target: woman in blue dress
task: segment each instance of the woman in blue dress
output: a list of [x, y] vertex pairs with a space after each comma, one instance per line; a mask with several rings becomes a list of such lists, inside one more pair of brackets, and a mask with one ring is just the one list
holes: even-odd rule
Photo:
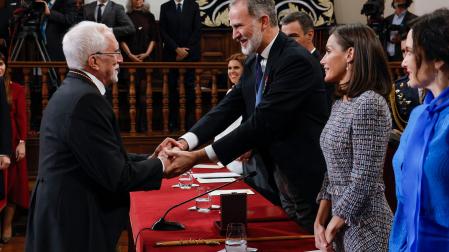
[[406, 54], [401, 66], [406, 68], [410, 78], [409, 85], [416, 88], [424, 88], [428, 90], [423, 104], [415, 108], [411, 115], [409, 122], [401, 138], [399, 147], [393, 159], [398, 203], [390, 238], [390, 251], [449, 251], [449, 87], [449, 9], [440, 9], [428, 14], [421, 16], [412, 27], [406, 41]]

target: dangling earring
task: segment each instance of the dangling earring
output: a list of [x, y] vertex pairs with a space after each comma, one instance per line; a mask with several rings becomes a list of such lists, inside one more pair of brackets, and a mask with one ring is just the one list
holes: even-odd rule
[[349, 71], [349, 62], [347, 62], [346, 67], [346, 71]]

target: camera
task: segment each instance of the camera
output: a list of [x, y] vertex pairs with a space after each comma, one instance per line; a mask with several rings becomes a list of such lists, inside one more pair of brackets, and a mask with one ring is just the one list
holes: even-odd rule
[[361, 14], [362, 14], [368, 17], [380, 17], [382, 16], [384, 11], [384, 7], [385, 1], [383, 0], [368, 0], [362, 7]]
[[13, 23], [17, 24], [22, 27], [27, 26], [33, 26], [38, 28], [40, 24], [43, 14], [45, 10], [45, 3], [41, 2], [29, 1], [23, 1], [21, 7], [15, 10], [13, 14]]
[[383, 39], [383, 16], [385, 0], [367, 0], [367, 1], [362, 7], [361, 14], [365, 15], [367, 18], [367, 23], [376, 33], [379, 37], [381, 39]]

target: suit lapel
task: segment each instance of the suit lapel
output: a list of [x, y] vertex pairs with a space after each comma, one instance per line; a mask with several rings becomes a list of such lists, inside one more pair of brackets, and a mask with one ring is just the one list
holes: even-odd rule
[[264, 90], [263, 95], [265, 95], [268, 91], [270, 89], [270, 85], [272, 76], [272, 72], [273, 66], [275, 66], [279, 58], [279, 56], [282, 50], [283, 45], [284, 45], [287, 38], [285, 36], [282, 32], [280, 32], [275, 40], [269, 53], [269, 54], [263, 77], [264, 85]]
[[95, 16], [95, 11], [97, 3], [96, 1], [91, 3], [87, 5], [86, 6], [86, 16], [85, 18], [90, 21], [96, 21]]
[[108, 16], [109, 16], [111, 12], [112, 14], [112, 7], [113, 3], [112, 1], [108, 1], [107, 6], [106, 4], [105, 9], [102, 16], [102, 23], [106, 24], [106, 22], [104, 21], [108, 20]]

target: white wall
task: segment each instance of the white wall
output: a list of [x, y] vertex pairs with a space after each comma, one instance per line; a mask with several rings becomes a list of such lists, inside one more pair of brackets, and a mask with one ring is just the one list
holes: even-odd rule
[[[360, 22], [366, 24], [366, 17], [360, 14], [362, 7], [366, 0], [334, 0], [334, 8], [336, 19], [339, 24], [352, 23]], [[449, 8], [449, 0], [414, 0], [414, 2], [409, 9], [412, 12], [418, 15], [421, 15], [442, 7], [446, 7]], [[159, 17], [160, 5], [169, 0], [144, 0], [150, 3], [151, 11], [155, 16], [158, 21]], [[385, 7], [385, 17], [394, 12], [391, 6], [391, 0], [386, 0]], [[120, 3], [126, 6], [127, 0], [114, 0], [115, 2]], [[86, 4], [95, 0], [85, 0]]]
[[[145, 0], [145, 2], [149, 3], [151, 12], [155, 15], [156, 20], [160, 20], [159, 19], [160, 6], [165, 2], [169, 0]], [[113, 0], [114, 2], [122, 4], [126, 9], [126, 4], [128, 0]], [[89, 3], [97, 0], [85, 0], [85, 3]]]

